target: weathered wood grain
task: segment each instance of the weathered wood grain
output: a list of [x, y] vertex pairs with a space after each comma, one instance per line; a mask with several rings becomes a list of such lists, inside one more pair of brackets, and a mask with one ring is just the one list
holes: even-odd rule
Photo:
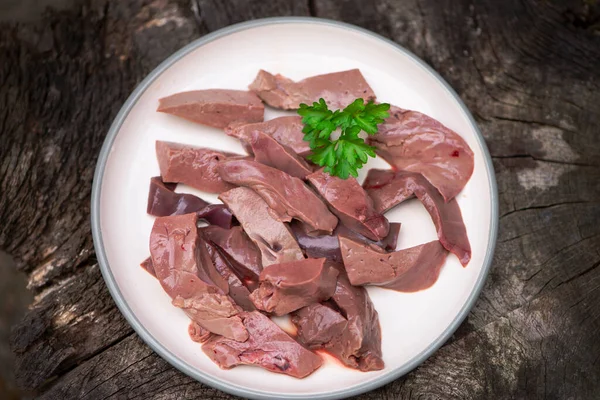
[[232, 398], [186, 377], [168, 365], [138, 339], [116, 309], [101, 278], [94, 255], [89, 222], [89, 196], [96, 157], [111, 120], [136, 83], [169, 54], [200, 35], [241, 20], [280, 15], [311, 15], [342, 20], [373, 30], [400, 43], [428, 62], [454, 87], [476, 117], [494, 159], [500, 197], [500, 234], [492, 271], [478, 302], [463, 325], [446, 345], [413, 373], [361, 398], [369, 399], [424, 398], [597, 398], [600, 392], [600, 201], [600, 4], [587, 1], [434, 1], [424, 0], [359, 2], [354, 0], [264, 1], [208, 1], [131, 0], [116, 2], [79, 1], [60, 11], [47, 11], [39, 22], [0, 24], [0, 248], [14, 255], [38, 296], [29, 314], [13, 333], [12, 346], [18, 357], [16, 373], [21, 385], [44, 398]]

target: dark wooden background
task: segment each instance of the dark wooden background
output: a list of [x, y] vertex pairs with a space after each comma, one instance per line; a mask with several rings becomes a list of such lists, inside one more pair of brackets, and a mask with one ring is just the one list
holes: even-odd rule
[[0, 22], [0, 248], [10, 253], [29, 278], [29, 287], [37, 296], [24, 320], [13, 330], [11, 345], [17, 357], [15, 374], [24, 391], [44, 399], [103, 398], [232, 398], [184, 376], [152, 352], [134, 333], [117, 310], [99, 273], [90, 232], [90, 192], [96, 157], [112, 119], [136, 84], [162, 60], [189, 41], [232, 23], [268, 16], [311, 15], [349, 22], [373, 30], [405, 46], [429, 63], [454, 87], [475, 116], [491, 151], [497, 176], [500, 199], [500, 233], [494, 262], [487, 284], [467, 320], [443, 348], [413, 372], [383, 388], [364, 395], [361, 399], [434, 398], [600, 399], [600, 97], [600, 8], [598, 1], [510, 0], [428, 0], [386, 1], [330, 0], [284, 1], [153, 0], [91, 1], [72, 0], [30, 22]]

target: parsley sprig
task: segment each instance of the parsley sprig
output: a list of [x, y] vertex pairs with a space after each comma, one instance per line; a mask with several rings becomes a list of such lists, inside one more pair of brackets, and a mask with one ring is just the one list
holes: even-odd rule
[[[390, 105], [386, 103], [376, 104], [371, 101], [365, 103], [363, 99], [359, 98], [342, 110], [331, 111], [322, 97], [318, 102], [314, 102], [312, 106], [301, 104], [298, 113], [302, 117], [304, 140], [308, 141], [313, 153], [306, 158], [321, 166], [325, 166], [325, 171], [346, 180], [349, 175], [358, 177], [358, 171], [367, 161], [369, 156], [375, 158], [375, 148], [367, 144], [364, 139], [359, 136], [360, 131], [364, 131], [370, 135], [377, 133], [377, 125], [381, 123], [389, 116], [388, 112]], [[337, 140], [331, 140], [330, 135], [339, 128], [341, 133]]]

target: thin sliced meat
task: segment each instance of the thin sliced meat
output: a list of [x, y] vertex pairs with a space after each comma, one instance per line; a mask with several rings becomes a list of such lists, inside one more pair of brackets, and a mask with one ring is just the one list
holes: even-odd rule
[[332, 212], [336, 215], [345, 226], [358, 233], [372, 240], [377, 241], [387, 236], [389, 232], [389, 222], [384, 216], [374, 210], [373, 203], [371, 199], [354, 177], [348, 177], [348, 179], [343, 179], [333, 176], [322, 169], [308, 176], [308, 180], [317, 191], [328, 203]]
[[291, 221], [290, 226], [300, 246], [308, 258], [326, 258], [337, 263], [342, 263], [343, 259], [340, 250], [338, 238], [341, 235], [353, 238], [361, 242], [377, 246], [387, 251], [392, 251], [396, 249], [401, 223], [390, 223], [390, 227], [388, 235], [382, 240], [375, 242], [347, 228], [343, 223], [339, 223], [332, 235], [310, 235], [308, 227], [303, 223], [299, 221]]
[[235, 187], [223, 181], [217, 172], [216, 167], [220, 162], [229, 158], [240, 158], [241, 156], [206, 148], [202, 148], [183, 144], [170, 142], [156, 141], [156, 152], [162, 179], [165, 182], [179, 182], [209, 193], [220, 193]]
[[315, 303], [296, 311], [292, 316], [292, 322], [297, 328], [297, 339], [299, 343], [304, 344], [313, 349], [324, 349], [327, 345], [332, 344], [337, 340], [339, 341], [343, 337], [348, 325], [348, 320], [332, 307], [327, 304]]
[[264, 116], [264, 106], [260, 99], [252, 92], [235, 90], [219, 89], [209, 89], [183, 92], [159, 99], [158, 111], [181, 117], [190, 121], [217, 128], [223, 128], [232, 123], [249, 123], [262, 121]]
[[413, 292], [429, 288], [436, 282], [447, 255], [447, 251], [438, 240], [402, 250], [387, 253], [378, 249], [344, 237], [339, 237], [340, 245], [346, 271], [351, 284], [355, 286], [364, 285], [375, 285], [403, 292]]
[[285, 116], [272, 119], [261, 123], [245, 124], [237, 124], [231, 125], [225, 128], [225, 133], [230, 136], [236, 137], [246, 144], [246, 150], [251, 153], [251, 147], [246, 143], [249, 143], [253, 132], [262, 132], [272, 137], [278, 142], [288, 147], [301, 157], [306, 157], [311, 151], [308, 141], [304, 141], [303, 125], [299, 116]]
[[325, 258], [319, 259], [308, 259], [273, 265], [264, 268], [260, 276], [260, 286], [250, 296], [257, 309], [279, 316], [284, 315], [313, 303], [317, 303], [329, 299], [334, 293], [339, 272], [328, 264]]
[[261, 69], [254, 81], [249, 85], [249, 89], [255, 92], [264, 102], [273, 107], [284, 109], [297, 109], [301, 103], [311, 104], [322, 98], [326, 101], [330, 109], [341, 109], [353, 102], [357, 97], [366, 100], [375, 100], [375, 94], [358, 68], [350, 70], [337, 72], [314, 76], [295, 82], [279, 74], [274, 75]]
[[461, 191], [471, 176], [474, 168], [473, 152], [462, 137], [436, 120], [424, 114], [414, 111], [406, 110], [393, 106], [390, 111], [390, 116], [384, 123], [379, 126], [377, 134], [370, 137], [370, 143], [377, 148], [376, 152], [388, 162], [399, 170], [420, 173], [441, 193], [445, 201], [449, 201]]
[[198, 197], [191, 194], [179, 193], [173, 192], [177, 184], [169, 183], [164, 183], [160, 177], [152, 177], [150, 183], [150, 187], [147, 208], [147, 213], [154, 216], [166, 216], [187, 214], [193, 212], [197, 212], [198, 218], [204, 220], [211, 224], [227, 228], [231, 227], [233, 218], [231, 213], [223, 204], [210, 204]]
[[253, 311], [256, 309], [250, 298], [250, 292], [246, 286], [242, 282], [240, 278], [236, 275], [227, 258], [220, 252], [218, 248], [211, 243], [207, 242], [204, 242], [206, 248], [217, 271], [226, 281], [228, 285], [228, 294], [235, 302], [238, 305], [245, 311]]
[[236, 226], [229, 229], [224, 229], [218, 226], [207, 226], [200, 229], [206, 239], [221, 249], [228, 260], [231, 267], [249, 288], [253, 290], [257, 287], [259, 276], [262, 270], [261, 253], [259, 249], [243, 230], [240, 226]]
[[[370, 371], [383, 369], [384, 363], [381, 357], [381, 332], [378, 315], [364, 287], [355, 287], [351, 285], [341, 265], [335, 292], [330, 301], [334, 305], [333, 308], [322, 305], [315, 305], [304, 308], [296, 312], [292, 319], [298, 330], [298, 340], [309, 349], [324, 349], [347, 366], [364, 371]], [[327, 330], [321, 334], [315, 333], [315, 330], [322, 327]], [[347, 322], [344, 327], [344, 318]], [[319, 328], [314, 328], [316, 323]]]
[[163, 288], [173, 300], [173, 305], [182, 308], [191, 319], [209, 331], [237, 340], [246, 340], [248, 334], [238, 314], [240, 310], [230, 298], [224, 294], [222, 289], [201, 279], [200, 275], [212, 275], [206, 272], [212, 269], [202, 264], [211, 261], [203, 251], [204, 246], [196, 228], [197, 218], [195, 213], [177, 216], [159, 217], [155, 220], [150, 237], [150, 251], [156, 276]]
[[257, 246], [261, 252], [263, 267], [273, 264], [303, 259], [304, 256], [293, 235], [286, 224], [272, 217], [269, 207], [265, 201], [251, 189], [240, 187], [222, 193], [219, 197], [237, 218], [246, 233]]
[[289, 222], [293, 218], [299, 219], [312, 228], [312, 232], [319, 233], [331, 233], [337, 225], [338, 220], [316, 194], [301, 180], [276, 169], [254, 161], [244, 160], [233, 160], [220, 163], [218, 171], [223, 180], [236, 185], [248, 187], [255, 191], [267, 203], [274, 218], [283, 222]]
[[251, 136], [250, 141], [250, 146], [255, 157], [254, 160], [260, 163], [280, 170], [296, 178], [303, 179], [308, 175], [312, 173], [312, 169], [307, 162], [296, 154], [288, 147], [279, 143], [272, 137], [260, 131], [254, 131]]
[[309, 375], [321, 366], [323, 361], [319, 356], [304, 348], [284, 332], [273, 322], [269, 318], [257, 311], [252, 312], [244, 312], [240, 314], [244, 324], [249, 334], [248, 340], [241, 342], [222, 337], [214, 336], [202, 345], [203, 352], [223, 369], [229, 369], [239, 365], [255, 365], [273, 372], [285, 374], [297, 378], [303, 378]]
[[381, 170], [371, 169], [368, 174], [363, 186], [373, 201], [377, 211], [383, 212], [391, 208], [414, 195], [421, 201], [431, 216], [436, 228], [439, 240], [445, 248], [456, 255], [463, 266], [467, 265], [471, 257], [471, 248], [459, 206], [455, 198], [445, 202], [439, 191], [420, 174], [407, 172], [395, 172], [391, 170]]

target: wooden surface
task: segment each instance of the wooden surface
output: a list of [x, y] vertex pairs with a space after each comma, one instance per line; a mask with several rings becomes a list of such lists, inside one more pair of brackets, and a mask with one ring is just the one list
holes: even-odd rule
[[72, 2], [27, 23], [2, 22], [0, 31], [0, 247], [13, 255], [37, 295], [28, 316], [14, 329], [11, 344], [17, 355], [16, 375], [22, 388], [45, 399], [103, 398], [232, 398], [182, 375], [151, 351], [133, 332], [114, 305], [99, 272], [91, 239], [89, 207], [94, 162], [112, 119], [136, 84], [163, 59], [194, 38], [236, 22], [265, 16], [312, 15], [346, 21], [373, 30], [405, 46], [430, 64], [453, 86], [476, 117], [494, 160], [500, 196], [500, 231], [493, 268], [479, 300], [463, 325], [441, 350], [410, 374], [360, 399], [462, 398], [483, 399], [499, 398], [600, 399], [600, 7], [597, 1], [437, 0], [378, 1], [230, 1], [102, 0]]

